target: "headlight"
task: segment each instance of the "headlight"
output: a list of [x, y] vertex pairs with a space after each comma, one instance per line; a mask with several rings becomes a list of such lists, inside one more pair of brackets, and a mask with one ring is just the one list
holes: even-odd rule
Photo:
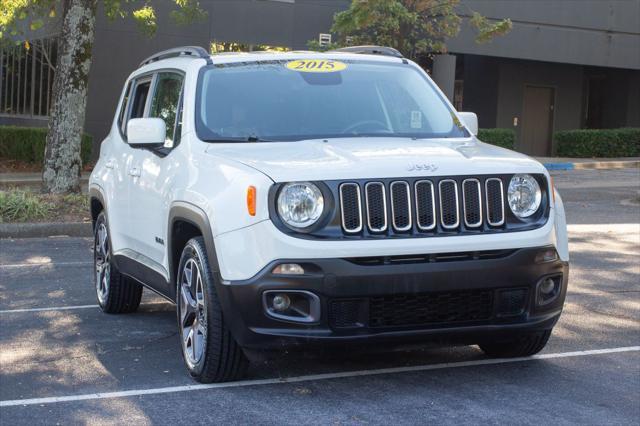
[[541, 203], [542, 196], [539, 184], [533, 176], [525, 174], [517, 174], [512, 177], [508, 189], [508, 200], [510, 208], [515, 215], [520, 218], [525, 218], [534, 214], [538, 209]]
[[314, 224], [319, 219], [323, 212], [324, 206], [324, 200], [320, 189], [312, 183], [308, 182], [298, 182], [285, 184], [279, 194], [277, 201], [277, 207], [280, 218], [288, 225], [297, 228], [305, 228]]

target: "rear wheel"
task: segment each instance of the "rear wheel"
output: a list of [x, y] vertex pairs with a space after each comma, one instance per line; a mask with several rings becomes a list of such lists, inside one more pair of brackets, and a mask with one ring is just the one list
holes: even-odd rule
[[510, 339], [479, 343], [479, 347], [488, 355], [494, 357], [504, 357], [502, 358], [531, 356], [541, 351], [546, 345], [550, 337], [552, 330], [544, 330], [544, 331], [529, 333], [514, 337]]
[[102, 310], [107, 313], [128, 313], [136, 311], [140, 303], [143, 289], [141, 285], [132, 279], [121, 274], [113, 262], [113, 257], [106, 215], [102, 211], [97, 218], [94, 233], [94, 280], [98, 302]]
[[235, 341], [227, 327], [215, 288], [214, 277], [209, 265], [204, 241], [200, 236], [188, 241], [183, 251], [179, 265], [177, 281], [177, 317], [183, 357], [190, 375], [198, 381], [204, 383], [229, 381], [242, 378], [249, 363], [240, 347]]

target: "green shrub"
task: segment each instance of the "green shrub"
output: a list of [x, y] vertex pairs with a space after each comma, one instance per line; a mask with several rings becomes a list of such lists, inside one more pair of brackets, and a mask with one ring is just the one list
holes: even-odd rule
[[[47, 129], [45, 128], [39, 128], [8, 126], [0, 126], [0, 158], [23, 161], [22, 162], [43, 164]], [[91, 157], [92, 141], [91, 136], [85, 134], [82, 136], [81, 149], [81, 156], [83, 164], [88, 163]]]
[[7, 191], [0, 191], [0, 223], [7, 222], [27, 222], [45, 218], [53, 208], [51, 204], [41, 199], [38, 195], [28, 191], [14, 189]]
[[515, 146], [516, 135], [514, 130], [510, 129], [495, 128], [493, 129], [479, 129], [478, 139], [486, 143], [513, 150]]
[[588, 129], [561, 131], [555, 132], [554, 137], [557, 147], [557, 154], [560, 156], [573, 157], [632, 157], [640, 155], [640, 128], [623, 128], [619, 129]]

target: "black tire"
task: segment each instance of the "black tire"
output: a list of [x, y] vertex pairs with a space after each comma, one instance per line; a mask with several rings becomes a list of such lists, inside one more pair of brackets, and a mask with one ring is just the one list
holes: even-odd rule
[[98, 303], [103, 312], [111, 314], [126, 313], [131, 313], [136, 311], [140, 304], [143, 288], [141, 284], [134, 280], [121, 274], [113, 261], [108, 223], [105, 213], [101, 212], [98, 216], [94, 229], [94, 282]]
[[215, 287], [215, 277], [210, 268], [203, 237], [196, 237], [187, 242], [182, 253], [177, 274], [177, 283], [176, 294], [178, 331], [184, 362], [191, 376], [200, 383], [222, 382], [236, 380], [244, 376], [249, 363], [242, 349], [234, 339], [227, 327]]
[[488, 342], [484, 342], [478, 345], [488, 356], [501, 358], [522, 357], [534, 355], [543, 349], [551, 336], [552, 330], [548, 330], [525, 334], [506, 340], [499, 340]]

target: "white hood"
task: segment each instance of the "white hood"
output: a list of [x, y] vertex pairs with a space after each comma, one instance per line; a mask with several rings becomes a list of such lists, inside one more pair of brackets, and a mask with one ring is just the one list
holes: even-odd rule
[[480, 142], [474, 139], [443, 139], [415, 140], [404, 138], [363, 138], [332, 139], [326, 142], [321, 140], [310, 140], [297, 142], [212, 144], [205, 149], [208, 154], [234, 160], [261, 171], [277, 182], [309, 180], [332, 180], [430, 176], [497, 174], [506, 173], [547, 173], [540, 163], [525, 155]]

